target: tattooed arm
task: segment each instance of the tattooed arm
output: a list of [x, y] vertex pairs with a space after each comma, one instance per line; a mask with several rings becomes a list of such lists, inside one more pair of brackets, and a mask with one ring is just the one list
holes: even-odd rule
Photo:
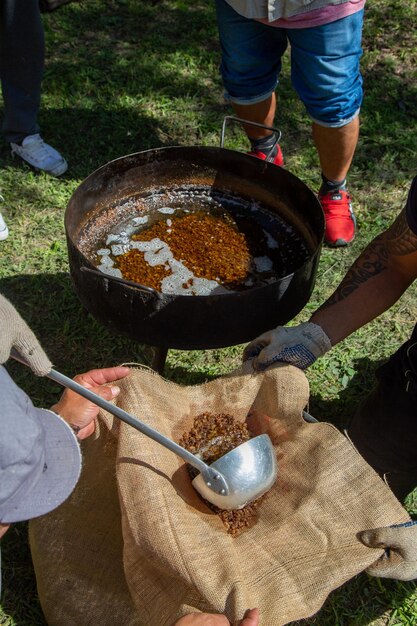
[[417, 276], [417, 236], [409, 229], [405, 208], [389, 229], [375, 238], [356, 260], [334, 293], [312, 316], [310, 321], [294, 327], [278, 327], [259, 336], [246, 347], [243, 356], [244, 361], [248, 360], [254, 371], [263, 371], [278, 361], [290, 363], [302, 369], [306, 369], [318, 358], [323, 355], [334, 345], [391, 307], [404, 292]]
[[321, 326], [334, 345], [391, 307], [405, 291], [417, 276], [417, 236], [410, 230], [404, 209], [389, 229], [375, 238], [361, 254], [351, 267], [334, 293], [313, 315], [310, 321]]

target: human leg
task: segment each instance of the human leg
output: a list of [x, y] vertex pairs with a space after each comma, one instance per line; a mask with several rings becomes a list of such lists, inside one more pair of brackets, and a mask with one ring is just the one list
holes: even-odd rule
[[[242, 119], [268, 126], [273, 126], [276, 108], [276, 100], [275, 93], [272, 93], [268, 98], [260, 102], [253, 104], [244, 105], [232, 101], [232, 107], [236, 115]], [[258, 139], [266, 137], [271, 134], [269, 130], [255, 127], [255, 126], [242, 124], [249, 139]]]
[[319, 195], [326, 217], [326, 229], [325, 240], [332, 245], [345, 245], [353, 240], [355, 232], [355, 222], [348, 193], [345, 186], [346, 177], [353, 158], [359, 135], [359, 114], [363, 93], [359, 62], [362, 54], [361, 43], [363, 12], [360, 12], [329, 24], [313, 28], [287, 31], [288, 37], [291, 43], [291, 62], [292, 82], [312, 119], [313, 127], [313, 137], [318, 151], [323, 179]]
[[[251, 145], [250, 155], [282, 167], [284, 164], [283, 154], [279, 142], [279, 137], [277, 133], [267, 128], [257, 127], [250, 124], [241, 123], [250, 141]], [[274, 92], [269, 98], [259, 103], [251, 105], [242, 105], [232, 102], [232, 107], [237, 117], [268, 127], [273, 126], [276, 107], [276, 97]]]
[[[257, 127], [250, 124], [241, 123], [251, 143], [251, 150], [249, 154], [262, 160], [266, 160], [282, 167], [284, 165], [284, 161], [281, 148], [278, 142], [279, 138], [276, 133], [266, 128]], [[264, 101], [251, 105], [241, 105], [232, 101], [232, 107], [237, 117], [270, 127], [273, 126], [276, 107], [276, 97], [274, 92]]]
[[[237, 116], [246, 120], [267, 126], [273, 126], [276, 106], [275, 91], [281, 66], [281, 57], [287, 47], [287, 41], [283, 31], [240, 16], [223, 0], [216, 0], [219, 35], [222, 51], [222, 60], [220, 68], [226, 92], [226, 99], [230, 101]], [[262, 152], [263, 147], [268, 153], [268, 148], [273, 144], [275, 138], [270, 130], [242, 124], [252, 144], [253, 152]], [[277, 154], [281, 152], [277, 145], [275, 151], [272, 155], [273, 161], [277, 160]], [[282, 154], [278, 159], [282, 165]]]
[[44, 33], [39, 8], [39, 0], [4, 0], [1, 4], [0, 35], [0, 72], [4, 105], [3, 131], [6, 141], [19, 143], [27, 136], [39, 132], [37, 118], [40, 102], [41, 87], [44, 65]]
[[325, 216], [326, 223], [325, 240], [328, 245], [336, 247], [343, 246], [353, 241], [355, 234], [356, 220], [353, 212], [350, 195], [346, 187], [346, 179], [355, 151], [359, 136], [359, 117], [357, 117], [345, 126], [335, 128], [322, 126], [314, 122], [312, 123], [314, 141], [319, 155], [322, 173], [322, 182], [319, 192], [319, 197]]
[[[301, 29], [288, 29], [286, 33], [291, 44], [291, 74], [292, 82], [314, 124], [328, 128], [330, 132], [348, 125], [358, 116], [363, 97], [362, 80], [360, 72], [360, 59], [362, 55], [361, 41], [363, 18], [363, 10], [331, 23], [316, 27]], [[345, 154], [345, 159], [351, 157], [351, 149], [335, 146], [337, 150]], [[351, 142], [351, 129], [341, 135], [341, 140]], [[316, 138], [320, 141], [320, 135]]]
[[3, 131], [6, 141], [10, 142], [12, 154], [16, 154], [37, 169], [44, 170], [53, 175], [58, 176], [68, 169], [66, 161], [57, 151], [44, 141], [40, 135], [37, 120], [40, 103], [41, 86], [44, 67], [44, 34], [38, 0], [4, 0], [0, 5], [0, 73], [4, 105]]
[[313, 137], [318, 153], [322, 172], [324, 177], [331, 181], [345, 181], [354, 155], [359, 136], [359, 117], [355, 117], [352, 121], [341, 127], [330, 127], [322, 126], [314, 122], [312, 123]]

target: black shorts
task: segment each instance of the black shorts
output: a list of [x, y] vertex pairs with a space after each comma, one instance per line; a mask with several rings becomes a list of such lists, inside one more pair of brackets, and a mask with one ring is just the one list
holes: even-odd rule
[[347, 432], [354, 445], [365, 459], [386, 481], [398, 499], [402, 499], [417, 486], [417, 324], [411, 338], [382, 366], [376, 371], [377, 385], [358, 409], [349, 426]]

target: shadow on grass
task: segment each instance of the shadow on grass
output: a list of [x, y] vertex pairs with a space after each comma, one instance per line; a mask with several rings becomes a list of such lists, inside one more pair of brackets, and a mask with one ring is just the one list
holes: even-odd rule
[[[72, 287], [70, 275], [63, 272], [54, 274], [45, 273], [20, 275], [0, 279], [0, 292], [12, 302], [23, 318], [34, 332], [57, 370], [71, 377], [77, 374], [94, 368], [107, 367], [122, 363], [136, 363], [151, 366], [155, 357], [156, 349], [139, 343], [132, 339], [114, 333], [99, 323], [84, 309]], [[35, 377], [26, 367], [14, 362], [8, 362], [7, 367], [17, 383], [24, 388], [36, 404], [46, 407], [56, 401], [57, 385], [51, 381]], [[163, 377], [185, 384], [197, 384], [215, 378], [218, 374], [201, 371], [192, 372], [187, 367], [177, 363], [175, 358], [172, 363], [166, 362], [162, 372]], [[204, 364], [204, 351], [197, 351], [200, 358]], [[188, 353], [192, 362], [196, 357], [196, 352]]]
[[415, 582], [404, 582], [372, 578], [364, 573], [357, 576], [338, 589], [331, 593], [321, 610], [311, 618], [294, 622], [292, 626], [368, 626], [379, 618], [383, 619], [381, 625], [390, 623], [387, 613], [393, 614], [396, 609], [400, 611], [401, 617], [410, 620], [398, 622], [402, 624], [415, 624], [415, 613], [413, 606], [409, 606], [408, 598], [413, 595], [416, 590]]
[[[80, 6], [71, 5], [45, 18], [48, 48], [46, 74], [42, 89], [49, 106], [40, 110], [40, 121], [44, 137], [61, 150], [70, 163], [70, 175], [81, 179], [109, 160], [134, 152], [169, 145], [199, 145], [207, 134], [219, 132], [223, 115], [232, 111], [222, 100], [223, 89], [218, 69], [220, 54], [214, 8], [210, 3], [185, 4], [164, 2], [164, 8], [148, 2], [103, 2], [93, 0]], [[416, 83], [395, 72], [384, 57], [367, 67], [366, 60], [367, 48], [372, 54], [375, 36], [373, 23], [384, 22], [384, 5], [369, 11], [364, 36], [365, 57], [362, 63], [366, 93], [362, 109], [363, 119], [360, 139], [353, 168], [361, 171], [360, 185], [365, 185], [383, 168], [385, 181], [389, 175], [390, 157], [397, 160], [391, 176], [400, 168], [412, 172], [413, 165], [408, 155], [415, 150], [415, 115], [413, 106], [417, 95]], [[288, 60], [286, 58], [278, 91], [280, 102], [276, 123], [282, 130], [284, 151], [292, 158], [305, 151], [306, 144], [313, 146], [309, 120], [290, 82]], [[308, 157], [314, 172], [318, 167], [317, 156], [313, 147]], [[394, 46], [393, 33], [386, 30], [387, 46]], [[384, 47], [384, 35], [379, 33], [379, 46]], [[56, 101], [66, 102], [67, 106], [58, 109]], [[0, 155], [9, 163], [5, 147]]]
[[[148, 364], [152, 356], [150, 349], [128, 338], [115, 335], [99, 324], [85, 311], [73, 291], [69, 273], [21, 275], [0, 279], [0, 292], [12, 302], [35, 334], [56, 368], [70, 377], [93, 368], [108, 367], [125, 362]], [[17, 384], [23, 387], [35, 403], [41, 406], [50, 406], [61, 392], [52, 381], [35, 377], [29, 370], [20, 364], [12, 362], [7, 366]]]
[[329, 400], [316, 393], [310, 397], [310, 410], [311, 414], [321, 421], [327, 421], [332, 423], [338, 428], [343, 429], [347, 427], [356, 409], [360, 403], [374, 387], [376, 383], [375, 374], [376, 370], [384, 361], [374, 361], [368, 358], [361, 358], [353, 361], [352, 367], [355, 369], [355, 373], [349, 381], [346, 387], [340, 392], [336, 398]]
[[[47, 626], [39, 602], [37, 594], [36, 583], [28, 542], [27, 529], [27, 522], [12, 525], [1, 542], [2, 560], [2, 587], [1, 608], [7, 616], [11, 616], [16, 626]], [[9, 624], [3, 621], [1, 623]]]
[[[95, 109], [91, 110], [72, 107], [60, 109], [48, 109], [48, 123], [41, 125], [44, 139], [62, 152], [69, 164], [69, 169], [59, 180], [58, 185], [62, 181], [73, 179], [83, 179], [107, 162], [129, 154], [157, 147], [162, 147], [170, 144], [160, 139], [168, 130], [163, 121], [157, 121], [145, 112], [137, 111], [133, 109], [118, 110]], [[0, 167], [13, 166], [20, 169], [29, 167], [18, 158], [12, 158], [8, 145], [1, 143], [0, 148]]]

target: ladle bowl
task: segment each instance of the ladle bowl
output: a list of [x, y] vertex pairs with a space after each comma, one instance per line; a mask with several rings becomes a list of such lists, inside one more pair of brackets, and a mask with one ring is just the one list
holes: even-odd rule
[[278, 469], [275, 452], [271, 440], [267, 434], [262, 434], [251, 439], [235, 448], [210, 464], [211, 468], [216, 470], [226, 478], [229, 490], [228, 496], [226, 496], [213, 492], [206, 483], [201, 473], [193, 479], [192, 484], [202, 497], [221, 509], [232, 510], [241, 508], [265, 494], [273, 485], [277, 477]]

